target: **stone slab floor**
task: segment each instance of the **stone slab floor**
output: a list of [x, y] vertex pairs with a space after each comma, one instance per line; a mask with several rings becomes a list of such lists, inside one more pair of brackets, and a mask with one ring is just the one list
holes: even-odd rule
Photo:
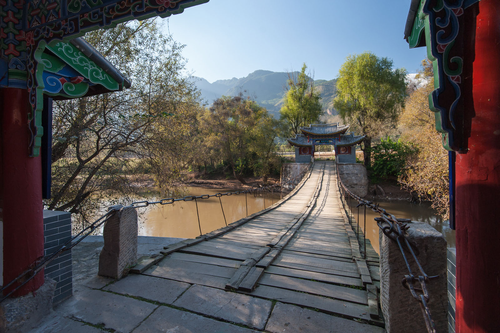
[[106, 332], [161, 332], [180, 333], [203, 332], [231, 333], [258, 332], [350, 332], [385, 332], [380, 328], [330, 315], [310, 309], [209, 287], [142, 275], [131, 275], [115, 283], [103, 278], [91, 279], [70, 299], [58, 306], [45, 322], [30, 332], [73, 332], [77, 333]]

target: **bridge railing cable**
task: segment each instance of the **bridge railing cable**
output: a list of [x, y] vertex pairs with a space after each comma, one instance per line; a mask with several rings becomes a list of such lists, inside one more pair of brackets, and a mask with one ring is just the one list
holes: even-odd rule
[[[38, 274], [51, 262], [57, 258], [63, 253], [70, 250], [78, 244], [85, 238], [101, 227], [116, 211], [120, 206], [111, 206], [106, 213], [75, 235], [57, 250], [49, 255], [46, 255], [38, 259], [33, 263], [24, 271], [8, 283], [2, 286], [0, 290], [0, 303], [9, 297], [24, 286]], [[226, 226], [227, 222], [221, 198], [227, 196], [245, 194], [246, 214], [248, 217], [248, 204], [247, 195], [252, 194], [256, 197], [268, 193], [274, 193], [278, 188], [281, 193], [281, 184], [272, 184], [274, 185], [253, 187], [246, 190], [225, 192], [221, 192], [214, 194], [207, 194], [196, 196], [187, 196], [180, 198], [165, 198], [154, 201], [139, 201], [133, 202], [129, 205], [134, 208], [142, 208], [154, 205], [168, 205], [177, 202], [182, 202], [195, 201], [199, 230], [201, 236], [202, 234], [198, 204], [198, 200], [204, 200], [216, 197], [219, 201]]]
[[[118, 209], [112, 206], [108, 208], [108, 212], [104, 214], [79, 232], [54, 252], [37, 259], [29, 267], [8, 283], [2, 286], [0, 290], [0, 303], [9, 297], [24, 286], [42, 271], [46, 266], [65, 252], [69, 251], [84, 239], [102, 226], [115, 212]], [[197, 201], [215, 197], [218, 198], [224, 215], [225, 225], [227, 223], [222, 204], [221, 197], [241, 194], [258, 196], [264, 193], [274, 193], [277, 188], [281, 189], [280, 183], [264, 187], [254, 187], [248, 190], [217, 193], [211, 195], [207, 194], [196, 196], [187, 196], [180, 198], [167, 198], [154, 201], [141, 201], [133, 202], [130, 206], [137, 208], [147, 207], [151, 205], [166, 205], [181, 201], [195, 201], [200, 235], [202, 234]], [[249, 201], [245, 200], [247, 206]], [[248, 207], [246, 210], [248, 216]]]
[[[418, 249], [407, 239], [407, 230], [411, 227], [407, 223], [412, 221], [405, 219], [399, 219], [382, 208], [375, 204], [358, 196], [350, 191], [342, 181], [339, 172], [338, 164], [336, 164], [337, 182], [343, 207], [345, 210], [351, 225], [354, 219], [352, 209], [352, 201], [357, 201], [357, 213], [358, 217], [356, 225], [358, 235], [360, 234], [359, 227], [359, 207], [364, 206], [364, 228], [362, 232], [363, 236], [363, 257], [366, 258], [366, 208], [368, 207], [381, 216], [375, 219], [378, 226], [387, 237], [396, 242], [405, 262], [408, 272], [402, 279], [402, 284], [411, 294], [414, 299], [419, 302], [428, 333], [436, 333], [436, 328], [427, 304], [430, 298], [427, 286], [431, 279], [440, 277], [427, 275], [417, 257]], [[417, 267], [420, 274], [416, 275], [411, 268], [406, 252], [409, 252]]]

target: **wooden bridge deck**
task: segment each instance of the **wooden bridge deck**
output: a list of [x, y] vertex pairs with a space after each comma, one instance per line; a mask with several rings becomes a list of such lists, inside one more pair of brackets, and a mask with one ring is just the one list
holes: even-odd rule
[[[226, 323], [235, 323], [241, 325], [235, 327], [276, 332], [383, 332], [383, 321], [379, 313], [377, 286], [379, 286], [378, 256], [371, 248], [367, 260], [361, 258], [357, 241], [350, 225], [343, 218], [336, 181], [335, 168], [333, 162], [317, 162], [310, 174], [295, 192], [285, 202], [277, 204], [261, 215], [252, 218], [234, 229], [226, 228], [196, 240], [190, 240], [167, 249], [165, 258], [136, 277], [128, 277], [145, 281], [168, 283], [169, 290], [175, 295], [169, 303], [179, 308]], [[141, 291], [126, 291], [126, 286], [120, 281], [110, 286], [111, 291], [147, 298]]]

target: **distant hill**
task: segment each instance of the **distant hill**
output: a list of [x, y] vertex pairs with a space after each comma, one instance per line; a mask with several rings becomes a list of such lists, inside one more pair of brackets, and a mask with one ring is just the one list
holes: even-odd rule
[[[220, 80], [210, 83], [206, 80], [202, 78], [193, 77], [194, 82], [200, 91], [202, 99], [208, 104], [212, 104], [214, 100], [222, 96], [235, 96], [241, 93], [245, 96], [248, 96], [264, 107], [277, 118], [279, 117], [279, 111], [281, 107], [283, 97], [286, 92], [288, 76], [291, 75], [297, 76], [298, 72], [289, 73], [283, 72], [275, 72], [264, 70], [258, 70], [241, 79], [234, 78], [229, 80]], [[335, 80], [318, 80], [314, 82], [317, 89], [321, 92], [323, 109], [330, 114], [336, 114], [331, 106], [336, 91]]]

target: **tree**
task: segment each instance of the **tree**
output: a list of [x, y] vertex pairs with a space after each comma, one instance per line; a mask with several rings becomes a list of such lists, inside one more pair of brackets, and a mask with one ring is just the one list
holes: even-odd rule
[[379, 58], [371, 53], [367, 52], [359, 55], [350, 55], [340, 69], [337, 81], [337, 95], [334, 100], [334, 108], [338, 111], [344, 122], [348, 122], [366, 136], [362, 149], [364, 154], [364, 163], [368, 168], [371, 164], [371, 143], [373, 138], [382, 132], [385, 127], [396, 124], [397, 117], [404, 103], [406, 92], [406, 71], [402, 69], [393, 69], [393, 62], [386, 58]]
[[[170, 119], [180, 114], [184, 117], [186, 105], [192, 105], [196, 94], [194, 89], [188, 78], [181, 75], [184, 68], [184, 61], [181, 55], [182, 46], [178, 44], [169, 36], [162, 35], [159, 27], [153, 19], [140, 22], [130, 22], [109, 30], [97, 30], [85, 35], [86, 40], [117, 67], [124, 75], [132, 80], [133, 86], [125, 91], [54, 103], [54, 139], [52, 161], [52, 199], [45, 202], [49, 209], [65, 210], [77, 214], [85, 220], [95, 212], [100, 202], [112, 191], [124, 195], [133, 193], [135, 188], [132, 184], [134, 174], [143, 173], [148, 168], [154, 171], [153, 164], [145, 163], [159, 157], [154, 140], [162, 136], [165, 131], [181, 132], [179, 123], [185, 125], [197, 117], [186, 117], [186, 121], [169, 123]], [[162, 154], [168, 154], [170, 150], [164, 149]]]
[[224, 96], [216, 100], [210, 108], [206, 110], [200, 123], [202, 130], [206, 155], [210, 159], [221, 158], [230, 168], [234, 177], [244, 184], [244, 175], [250, 172], [266, 177], [270, 172], [275, 150], [275, 139], [277, 135], [277, 121], [270, 116], [266, 110], [251, 100], [245, 99], [240, 95], [235, 97]]
[[322, 108], [320, 101], [321, 99], [321, 93], [315, 90], [314, 83], [305, 73], [307, 67], [304, 63], [301, 71], [296, 78], [291, 74], [289, 74], [288, 87], [284, 101], [284, 103], [280, 111], [281, 119], [288, 124], [287, 136], [298, 134], [300, 131], [300, 127], [308, 125], [312, 123], [318, 122], [321, 114]]
[[435, 130], [435, 114], [429, 109], [428, 96], [434, 89], [432, 62], [423, 60], [423, 69], [418, 75], [424, 81], [424, 85], [416, 88], [407, 99], [406, 106], [400, 117], [399, 126], [401, 133], [401, 138], [414, 144], [419, 148], [418, 152], [407, 159], [407, 169], [399, 178], [399, 182], [407, 189], [417, 195], [420, 200], [430, 200], [433, 206], [445, 219], [449, 215], [449, 187], [448, 154], [442, 147], [442, 135]]

